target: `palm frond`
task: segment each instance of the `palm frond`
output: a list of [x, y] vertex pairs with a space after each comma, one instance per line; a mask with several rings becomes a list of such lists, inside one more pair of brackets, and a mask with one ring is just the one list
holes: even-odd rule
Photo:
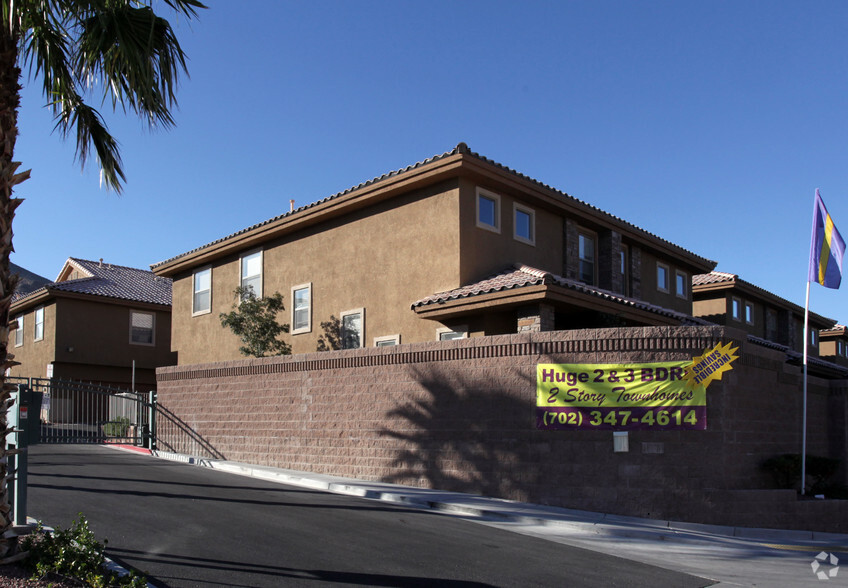
[[[110, 101], [113, 109], [132, 110], [153, 126], [171, 127], [175, 122], [170, 110], [176, 105], [176, 89], [180, 74], [188, 75], [185, 55], [169, 22], [153, 13], [152, 0], [0, 0], [0, 26], [8, 26], [12, 37], [19, 40], [20, 64], [30, 72], [31, 77], [42, 77], [43, 90], [56, 117], [56, 127], [65, 137], [75, 128], [77, 157], [84, 166], [92, 148], [101, 166], [102, 183], [118, 192], [125, 180], [117, 142], [109, 132], [100, 113], [84, 102], [83, 97], [100, 87], [103, 102]], [[178, 15], [193, 19], [205, 6], [197, 0], [162, 0]]]
[[84, 166], [90, 154], [90, 149], [94, 149], [101, 171], [101, 183], [120, 193], [125, 179], [118, 141], [109, 132], [99, 112], [90, 106], [84, 103], [80, 97], [67, 97], [62, 103], [61, 113], [57, 118], [56, 128], [65, 136], [69, 135], [72, 128], [76, 130], [76, 152], [80, 163]]
[[122, 4], [86, 18], [80, 22], [78, 42], [74, 57], [73, 68], [81, 82], [90, 88], [97, 79], [104, 82], [104, 98], [111, 97], [113, 108], [128, 108], [145, 118], [153, 125], [171, 126], [174, 122], [169, 110], [176, 104], [175, 90], [180, 73], [187, 74], [185, 55], [168, 21], [157, 16], [149, 6], [135, 7]]

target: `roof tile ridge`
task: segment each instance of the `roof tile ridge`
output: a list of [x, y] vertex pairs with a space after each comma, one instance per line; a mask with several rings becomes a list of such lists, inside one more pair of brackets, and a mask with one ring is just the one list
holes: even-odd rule
[[548, 271], [538, 269], [524, 264], [515, 264], [514, 268], [519, 271], [525, 273], [532, 275], [538, 278], [545, 279], [556, 276]]

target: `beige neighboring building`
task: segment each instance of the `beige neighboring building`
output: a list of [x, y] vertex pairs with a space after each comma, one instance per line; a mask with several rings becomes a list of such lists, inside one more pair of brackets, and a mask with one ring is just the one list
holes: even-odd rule
[[830, 328], [819, 331], [820, 345], [820, 356], [839, 365], [848, 367], [848, 326], [837, 324]]
[[540, 330], [607, 326], [692, 324], [691, 276], [711, 271], [716, 264], [589, 204], [481, 156], [461, 142], [455, 149], [291, 211], [152, 266], [156, 275], [173, 279], [173, 348], [181, 365], [239, 359], [238, 339], [221, 326], [219, 315], [232, 309], [237, 286], [251, 286], [258, 294], [282, 292], [287, 309], [281, 320], [292, 327], [287, 339], [295, 354], [317, 351], [333, 332], [333, 318], [337, 319], [343, 347], [369, 347]]
[[[803, 353], [804, 308], [741, 279], [737, 275], [725, 272], [713, 271], [709, 273], [692, 276], [693, 315], [716, 324], [738, 328], [753, 336], [784, 346], [793, 351]], [[832, 328], [836, 321], [817, 314], [809, 312], [810, 343], [807, 351], [811, 357], [818, 357], [820, 353], [819, 342], [820, 334]]]
[[79, 380], [129, 388], [133, 380], [133, 365], [135, 361], [135, 387], [142, 392], [156, 387], [155, 368], [176, 363], [176, 355], [171, 350], [171, 280], [153, 275], [150, 271], [79, 259], [68, 258], [55, 281], [13, 299], [10, 315], [18, 327], [10, 333], [9, 349], [20, 364], [8, 372], [13, 377], [53, 378]]

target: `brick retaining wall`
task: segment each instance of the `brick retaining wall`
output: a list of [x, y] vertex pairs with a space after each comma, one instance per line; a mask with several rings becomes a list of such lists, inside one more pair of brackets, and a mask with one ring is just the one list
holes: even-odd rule
[[[801, 451], [801, 370], [785, 363], [784, 353], [749, 343], [741, 331], [720, 327], [648, 327], [534, 333], [164, 368], [158, 370], [159, 401], [166, 416], [159, 419], [159, 448], [269, 466], [473, 493], [602, 512], [732, 525], [736, 515], [747, 524], [848, 532], [848, 521], [831, 522], [800, 507], [793, 492], [780, 494], [787, 507], [774, 517], [775, 508], [751, 516], [745, 506], [750, 500], [728, 500], [739, 489], [774, 497], [769, 478], [757, 467], [766, 457]], [[708, 386], [707, 431], [631, 431], [629, 453], [614, 453], [611, 431], [540, 431], [535, 428], [535, 371], [537, 363], [626, 363], [690, 359], [722, 341], [740, 346], [740, 358], [722, 380]], [[829, 381], [809, 378], [809, 453], [845, 457], [845, 386], [835, 390]], [[835, 412], [842, 423], [827, 420]]]

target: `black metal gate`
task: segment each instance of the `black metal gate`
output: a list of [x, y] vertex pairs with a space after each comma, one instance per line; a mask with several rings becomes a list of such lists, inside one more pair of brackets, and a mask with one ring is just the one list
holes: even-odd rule
[[27, 418], [38, 419], [40, 434], [38, 442], [59, 444], [76, 443], [104, 444], [108, 443], [136, 445], [154, 449], [155, 429], [155, 392], [143, 393], [97, 384], [56, 379], [22, 378], [7, 378], [8, 382], [28, 387], [34, 393], [31, 397], [36, 399], [31, 407], [26, 407]]

